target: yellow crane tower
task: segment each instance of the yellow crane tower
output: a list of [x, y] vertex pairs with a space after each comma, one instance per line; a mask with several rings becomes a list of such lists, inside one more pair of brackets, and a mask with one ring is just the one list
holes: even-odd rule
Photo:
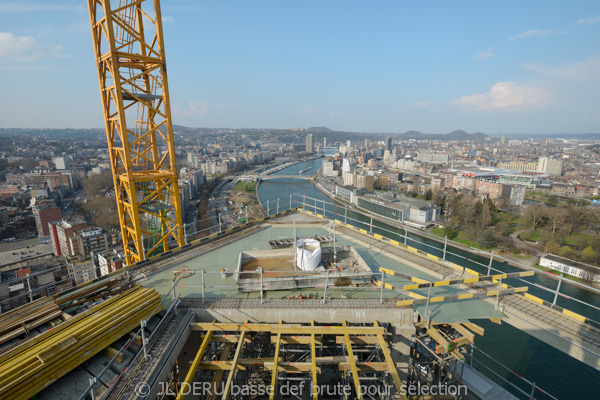
[[127, 264], [146, 259], [151, 255], [169, 248], [169, 242], [183, 245], [183, 231], [169, 96], [161, 15], [159, 0], [120, 0], [113, 10], [110, 0], [87, 0], [103, 110], [119, 218]]

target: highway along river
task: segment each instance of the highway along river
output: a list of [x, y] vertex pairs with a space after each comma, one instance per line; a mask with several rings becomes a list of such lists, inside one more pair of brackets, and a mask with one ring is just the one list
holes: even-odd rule
[[[521, 375], [558, 399], [597, 399], [600, 386], [600, 372], [520, 330], [506, 323], [498, 325], [487, 320], [478, 320], [473, 321], [485, 328], [485, 336], [476, 336], [475, 345], [512, 371], [503, 368], [480, 352], [475, 351], [475, 359], [480, 361], [505, 379], [529, 393], [532, 388], [514, 374]], [[258, 193], [261, 203], [265, 206], [268, 199], [273, 214], [277, 198], [280, 197], [280, 211], [289, 208], [289, 196], [295, 194], [317, 199], [317, 207], [323, 208], [321, 201], [333, 203], [331, 199], [321, 192], [312, 182], [299, 179], [281, 178], [261, 182]], [[588, 291], [563, 282], [560, 292], [566, 295], [600, 307], [600, 295]], [[560, 296], [556, 304], [600, 322], [600, 311]], [[441, 257], [443, 245], [435, 241], [409, 233], [409, 245]], [[293, 165], [279, 171], [275, 175], [298, 175], [300, 171], [310, 168], [302, 175], [314, 175], [322, 165], [322, 158]], [[394, 231], [403, 234], [402, 230], [377, 221], [373, 221], [373, 232], [396, 240], [389, 231]], [[448, 260], [475, 270], [481, 273], [487, 273], [487, 268], [468, 261], [458, 256], [447, 255]], [[508, 384], [504, 382], [483, 367], [479, 370], [519, 398], [528, 398]], [[556, 288], [556, 280], [537, 275], [525, 279], [529, 282], [552, 288]], [[489, 259], [449, 246], [449, 251], [487, 265]], [[326, 216], [343, 221], [344, 212], [343, 208], [326, 205]], [[531, 294], [552, 302], [555, 295], [532, 285], [529, 290]], [[356, 219], [369, 224], [370, 218], [348, 210], [347, 217], [355, 220], [348, 222], [357, 226]], [[521, 270], [501, 262], [494, 261], [493, 267], [506, 272], [517, 272]], [[537, 389], [533, 397], [537, 399], [552, 399]], [[522, 286], [518, 281], [509, 279], [506, 283], [513, 286]], [[360, 227], [369, 231], [368, 225]], [[427, 246], [435, 246], [439, 251]], [[386, 231], [376, 228], [384, 227]]]

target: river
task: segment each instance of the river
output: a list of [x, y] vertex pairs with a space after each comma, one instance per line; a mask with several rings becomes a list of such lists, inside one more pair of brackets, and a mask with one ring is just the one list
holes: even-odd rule
[[[600, 385], [600, 372], [520, 330], [506, 323], [498, 325], [487, 320], [475, 321], [485, 329], [485, 335], [476, 337], [475, 342], [476, 346], [515, 372], [531, 381], [544, 390], [559, 399], [589, 399], [598, 398], [598, 389]], [[333, 201], [315, 187], [312, 182], [296, 179], [283, 178], [261, 181], [258, 194], [263, 206], [269, 199], [272, 209], [277, 198], [280, 197], [280, 210], [288, 209], [290, 195], [302, 195], [317, 199], [317, 207], [323, 208], [323, 201], [333, 204]], [[449, 246], [449, 251], [458, 255], [447, 254], [448, 260], [475, 270], [481, 273], [487, 273], [487, 268], [466, 260], [468, 258], [487, 265], [489, 259]], [[563, 282], [560, 290], [563, 294], [600, 307], [600, 296], [591, 292]], [[559, 296], [557, 304], [600, 322], [600, 311], [591, 308], [569, 299]], [[297, 175], [301, 170], [312, 167], [302, 175], [313, 175], [322, 166], [322, 157], [295, 165], [279, 171], [273, 175]], [[410, 245], [441, 257], [443, 245], [435, 241], [409, 233]], [[476, 351], [475, 359], [483, 359], [487, 365], [504, 378], [522, 388], [526, 393], [532, 389], [511, 373], [497, 366], [481, 353]], [[397, 232], [403, 234], [402, 230], [377, 221], [373, 221], [373, 232], [397, 240], [389, 231]], [[556, 280], [537, 275], [526, 279], [529, 282], [552, 288], [556, 287]], [[326, 215], [330, 218], [344, 219], [344, 208], [325, 204]], [[552, 302], [555, 295], [544, 290], [530, 286], [529, 293]], [[361, 228], [368, 230], [369, 218], [349, 210], [346, 217], [366, 223]], [[508, 272], [517, 272], [522, 270], [494, 260], [493, 267]], [[523, 394], [496, 378], [505, 388], [520, 398], [524, 398]], [[551, 399], [540, 391], [536, 391], [534, 398], [539, 399]], [[518, 280], [512, 279], [505, 283], [514, 286], [524, 286]], [[493, 379], [492, 374], [482, 368], [482, 372]], [[356, 221], [348, 222], [357, 226]]]

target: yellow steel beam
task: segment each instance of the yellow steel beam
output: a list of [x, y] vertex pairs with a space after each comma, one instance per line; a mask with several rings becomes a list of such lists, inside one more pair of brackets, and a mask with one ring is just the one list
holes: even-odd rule
[[514, 278], [532, 276], [536, 273], [533, 271], [523, 271], [525, 272], [520, 272], [504, 274], [490, 275], [459, 279], [439, 281], [427, 283], [422, 283], [410, 285], [406, 285], [397, 289], [404, 290], [413, 290], [423, 288], [427, 288], [431, 286], [436, 287], [451, 285], [489, 281], [494, 281], [501, 278], [505, 280], [509, 278]]
[[402, 278], [403, 279], [409, 280], [420, 284], [426, 284], [430, 282], [428, 281], [423, 279], [408, 275], [389, 269], [381, 267], [380, 266], [379, 271], [380, 272], [385, 272], [386, 274]]
[[[314, 332], [311, 336], [311, 356], [312, 378], [312, 395], [314, 400], [318, 400], [318, 395], [319, 389], [318, 391], [317, 372], [316, 359], [315, 336]], [[314, 321], [315, 320], [311, 321], [311, 326], [314, 327]]]
[[[97, 306], [90, 310], [60, 325], [56, 329], [44, 332], [33, 339], [24, 342], [2, 356], [7, 362], [3, 362], [0, 371], [0, 398], [29, 398], [46, 386], [48, 381], [54, 381], [102, 350], [139, 324], [139, 320], [147, 318], [160, 302], [160, 297], [154, 290], [137, 287], [125, 293]], [[103, 326], [104, 330], [97, 331], [97, 325]], [[40, 358], [44, 363], [40, 364]]]
[[[278, 362], [278, 370], [289, 372], [312, 372], [313, 368], [312, 366], [312, 362]], [[265, 369], [269, 370], [273, 370], [274, 366], [274, 362], [265, 362], [263, 365]], [[317, 374], [321, 372], [321, 368], [318, 364], [316, 367]]]
[[[363, 395], [361, 389], [356, 363], [353, 352], [350, 337], [348, 334], [344, 334], [348, 355], [351, 368], [357, 397], [359, 400], [363, 399]], [[348, 326], [345, 320], [343, 322], [343, 326], [346, 327]]]
[[[389, 368], [387, 362], [355, 362], [354, 367], [359, 371], [369, 372], [372, 371], [388, 371]], [[348, 362], [342, 362], [338, 364], [341, 371], [352, 371], [352, 363]]]
[[[280, 346], [282, 337], [281, 333], [278, 333], [277, 335], [275, 353], [274, 352], [273, 368], [271, 382], [271, 392], [269, 395], [269, 400], [274, 400], [275, 395], [276, 391], [277, 381], [278, 366]], [[282, 325], [283, 321], [280, 321], [280, 325]]]
[[[379, 342], [377, 336], [372, 335], [374, 336], [351, 336], [350, 339], [353, 344], [368, 345], [375, 345], [379, 344]], [[345, 344], [345, 338], [340, 336], [336, 336], [336, 344]]]
[[481, 327], [473, 323], [463, 323], [462, 325], [469, 330], [472, 331], [481, 336], [483, 336], [485, 331], [484, 328]]
[[[239, 339], [239, 335], [233, 334], [227, 334], [221, 335], [213, 334], [211, 340], [211, 341], [215, 342], [224, 343], [231, 343], [235, 344], [237, 343]], [[249, 338], [245, 338], [246, 343], [247, 342], [248, 343], [252, 340]], [[201, 339], [203, 339], [205, 335], [201, 335]]]
[[426, 296], [424, 296], [420, 294], [408, 291], [397, 287], [388, 283], [384, 283], [379, 280], [375, 279], [376, 284], [380, 287], [383, 285], [385, 289], [392, 290], [407, 296], [417, 299], [426, 299]]
[[[306, 335], [302, 336], [298, 335], [288, 335], [284, 336], [282, 335], [280, 339], [277, 339], [276, 335], [271, 337], [271, 343], [275, 344], [278, 340], [282, 341], [281, 342], [281, 343], [290, 344], [310, 344], [311, 342], [311, 337]], [[314, 339], [317, 344], [319, 344], [322, 342], [318, 339]]]
[[222, 400], [226, 400], [229, 398], [232, 380], [236, 373], [238, 363], [242, 348], [243, 348], [246, 331], [242, 331], [240, 336], [236, 350], [232, 361], [232, 365], [227, 378], [222, 397]]
[[[378, 338], [380, 346], [389, 370], [392, 376], [393, 381], [397, 391], [397, 394], [403, 398], [403, 399], [407, 399], [406, 395], [403, 394], [403, 386], [394, 362], [391, 355], [386, 342], [385, 338], [382, 334], [378, 334]], [[374, 321], [374, 326], [377, 327], [378, 323]]]
[[[519, 287], [521, 288], [516, 288], [500, 290], [496, 289], [490, 290], [486, 292], [478, 293], [465, 293], [457, 295], [431, 297], [429, 300], [430, 303], [458, 300], [489, 297], [498, 295], [498, 291], [500, 295], [512, 294], [524, 292], [528, 291], [528, 287]], [[398, 306], [414, 305], [426, 303], [427, 299], [419, 299], [417, 300], [402, 300], [397, 302]]]
[[[215, 373], [211, 383], [211, 388], [209, 393], [206, 400], [212, 400], [216, 399], [216, 397], [223, 375], [225, 371], [223, 370], [217, 370]], [[225, 343], [220, 357], [220, 361], [227, 361], [230, 352], [233, 347], [233, 343]]]
[[[201, 361], [204, 354], [211, 340], [212, 333], [213, 332], [209, 331], [204, 338], [200, 347], [184, 380], [181, 385], [182, 388], [186, 387], [190, 388], [195, 374]], [[183, 391], [177, 394], [176, 400], [180, 400], [184, 399], [185, 395]]]
[[465, 338], [470, 342], [474, 342], [475, 335], [465, 327], [462, 325], [458, 323], [454, 323], [449, 325], [458, 332]]
[[202, 322], [198, 323], [190, 323], [191, 330], [214, 331], [221, 331], [225, 332], [230, 331], [253, 332], [270, 332], [274, 334], [280, 333], [283, 335], [309, 335], [313, 334], [318, 335], [342, 335], [346, 334], [355, 335], [375, 335], [384, 333], [383, 327], [354, 327], [332, 326], [311, 326], [289, 325], [253, 324], [225, 323], [211, 323]]

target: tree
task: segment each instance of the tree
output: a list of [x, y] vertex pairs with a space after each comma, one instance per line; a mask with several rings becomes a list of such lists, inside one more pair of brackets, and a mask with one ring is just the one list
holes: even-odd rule
[[581, 229], [587, 222], [589, 217], [586, 208], [574, 205], [569, 206], [565, 207], [564, 222], [564, 226], [568, 236], [570, 237], [571, 235]]
[[492, 202], [488, 199], [485, 199], [482, 204], [481, 208], [481, 212], [477, 221], [479, 228], [483, 230], [492, 224], [492, 213], [489, 204]]
[[560, 248], [559, 255], [562, 257], [573, 259], [575, 255], [575, 250], [573, 249], [569, 246], [563, 246]]
[[432, 200], [433, 194], [432, 190], [430, 189], [428, 189], [425, 194], [425, 200], [430, 201], [428, 200]]
[[496, 246], [496, 240], [493, 234], [493, 232], [489, 229], [485, 229], [481, 234], [478, 240], [478, 245], [483, 248], [491, 248]]
[[589, 263], [594, 263], [594, 265], [597, 261], [597, 254], [591, 246], [588, 246], [582, 251], [583, 261]]
[[446, 237], [451, 240], [458, 236], [459, 231], [458, 229], [455, 225], [451, 225], [447, 224], [444, 228], [444, 233]]
[[38, 166], [38, 162], [35, 159], [31, 158], [24, 158], [20, 163], [21, 166], [28, 170], [31, 170]]
[[551, 240], [547, 242], [545, 247], [545, 251], [552, 254], [559, 255], [560, 253], [561, 247], [555, 240]]
[[548, 220], [548, 224], [547, 224], [551, 239], [555, 237], [556, 232], [562, 224], [564, 217], [564, 213], [562, 207], [549, 207], [546, 211], [546, 216]]
[[444, 192], [441, 189], [437, 188], [433, 191], [432, 199], [438, 207], [439, 207], [443, 208], [445, 204], [445, 196]]
[[537, 226], [541, 224], [545, 216], [545, 207], [539, 204], [532, 203], [523, 210], [523, 216], [531, 222], [533, 231], [536, 231]]

